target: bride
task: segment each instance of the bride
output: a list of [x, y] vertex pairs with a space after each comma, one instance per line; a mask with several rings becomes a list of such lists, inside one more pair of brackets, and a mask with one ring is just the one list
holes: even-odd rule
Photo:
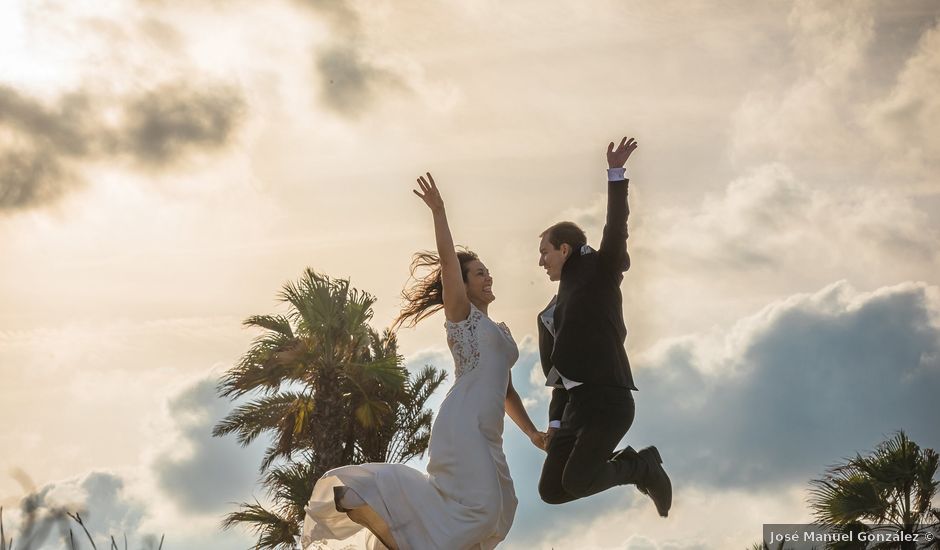
[[346, 466], [328, 471], [317, 481], [308, 504], [302, 534], [302, 546], [309, 550], [328, 540], [346, 539], [366, 527], [372, 534], [367, 545], [372, 550], [492, 549], [506, 537], [513, 522], [517, 501], [502, 445], [504, 411], [539, 448], [545, 449], [545, 434], [535, 428], [511, 382], [510, 370], [520, 353], [506, 325], [492, 321], [487, 314], [489, 304], [495, 299], [490, 272], [473, 252], [455, 250], [442, 198], [430, 173], [417, 179], [420, 190], [413, 190], [432, 211], [438, 254], [418, 253], [412, 266], [412, 274], [421, 267], [433, 267], [433, 271], [405, 292], [406, 304], [395, 324], [410, 322], [410, 326], [443, 308], [447, 341], [455, 362], [455, 381], [443, 401], [432, 428], [426, 474], [403, 464], [370, 463]]

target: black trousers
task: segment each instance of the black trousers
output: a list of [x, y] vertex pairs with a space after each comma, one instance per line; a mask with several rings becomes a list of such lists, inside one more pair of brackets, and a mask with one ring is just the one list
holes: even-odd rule
[[634, 454], [617, 461], [609, 461], [617, 444], [632, 425], [635, 414], [635, 404], [631, 391], [626, 388], [581, 385], [569, 390], [560, 428], [556, 431], [549, 444], [539, 483], [539, 492], [543, 501], [550, 504], [561, 504], [603, 491], [611, 487], [635, 482], [645, 472], [645, 463]]

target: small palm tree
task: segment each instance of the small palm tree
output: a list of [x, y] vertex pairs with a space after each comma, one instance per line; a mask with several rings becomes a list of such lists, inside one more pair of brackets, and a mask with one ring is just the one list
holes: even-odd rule
[[213, 436], [235, 434], [240, 444], [248, 445], [263, 433], [272, 436], [261, 464], [262, 483], [274, 503], [270, 510], [259, 502], [241, 504], [239, 511], [229, 514], [222, 523], [225, 528], [244, 523], [259, 535], [257, 548], [293, 548], [314, 483], [327, 470], [350, 463], [406, 461], [427, 451], [433, 414], [424, 408], [428, 399], [446, 378], [446, 373], [430, 367], [412, 376], [403, 366], [395, 334], [389, 330], [379, 333], [369, 326], [375, 300], [370, 294], [351, 288], [347, 279], [332, 279], [308, 269], [297, 283], [286, 283], [279, 297], [289, 308], [289, 314], [250, 316], [243, 325], [263, 331], [237, 364], [224, 375], [219, 385], [219, 395], [234, 399], [251, 394], [256, 398], [239, 406], [214, 427]]
[[[810, 504], [817, 522], [846, 530], [868, 530], [866, 523], [883, 525], [887, 527], [872, 529], [923, 535], [928, 532], [935, 536], [940, 525], [940, 509], [932, 508], [931, 503], [940, 486], [940, 482], [934, 480], [938, 467], [938, 453], [932, 449], [922, 449], [900, 430], [890, 439], [882, 443], [868, 456], [858, 455], [844, 464], [834, 466], [827, 470], [823, 478], [812, 481]], [[900, 548], [916, 548], [916, 543], [901, 544]]]
[[343, 464], [352, 460], [354, 448], [347, 444], [349, 418], [354, 415], [361, 421], [374, 421], [388, 412], [388, 405], [369, 392], [379, 386], [388, 387], [392, 393], [402, 390], [406, 376], [390, 333], [384, 334], [392, 341], [386, 341], [368, 326], [375, 299], [367, 293], [350, 288], [348, 280], [322, 276], [308, 269], [298, 283], [287, 283], [279, 296], [290, 308], [288, 316], [266, 315], [249, 317], [243, 325], [265, 330], [236, 366], [224, 375], [219, 387], [221, 396], [235, 398], [256, 392], [260, 397], [236, 409], [214, 428], [214, 436], [236, 433], [240, 444], [247, 445], [262, 433], [269, 432], [274, 436], [261, 466], [263, 472], [278, 458], [288, 458], [299, 447], [294, 440], [320, 441], [313, 455], [314, 464]]

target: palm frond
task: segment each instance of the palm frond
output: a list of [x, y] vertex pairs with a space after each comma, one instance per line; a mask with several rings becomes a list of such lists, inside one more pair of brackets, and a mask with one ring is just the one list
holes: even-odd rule
[[292, 307], [288, 317], [304, 332], [312, 333], [316, 332], [335, 333], [345, 332], [360, 333], [364, 331], [364, 325], [372, 318], [372, 308], [376, 299], [369, 294], [350, 287], [349, 279], [335, 279], [321, 275], [308, 268], [298, 282], [289, 282], [285, 284], [279, 296], [282, 301], [289, 303]]
[[390, 413], [391, 409], [387, 403], [381, 400], [366, 398], [354, 411], [356, 418], [362, 427], [369, 429], [374, 427], [383, 425], [385, 421], [384, 418]]
[[268, 393], [278, 390], [285, 382], [302, 378], [303, 362], [306, 358], [306, 343], [300, 339], [277, 335], [265, 335], [256, 340], [251, 347], [239, 360], [235, 366], [223, 375], [217, 388], [220, 396], [225, 397], [238, 398], [249, 392], [257, 390]]
[[407, 376], [407, 371], [400, 364], [400, 359], [396, 356], [390, 356], [366, 362], [355, 362], [344, 365], [342, 375], [358, 385], [372, 383], [397, 389], [402, 388]]
[[304, 508], [310, 498], [314, 483], [319, 476], [313, 469], [310, 459], [306, 459], [279, 465], [271, 468], [263, 480], [263, 484], [272, 498], [276, 502], [277, 510], [282, 516], [291, 518], [302, 522], [304, 514]]
[[810, 504], [817, 522], [842, 526], [865, 522], [888, 525], [908, 533], [931, 520], [931, 499], [936, 495], [939, 483], [934, 480], [938, 466], [938, 454], [931, 449], [922, 449], [900, 430], [894, 436], [878, 445], [872, 452], [864, 456], [860, 454], [842, 464], [829, 468], [821, 479], [811, 480]]
[[226, 530], [238, 525], [246, 525], [250, 531], [258, 535], [257, 549], [280, 550], [293, 550], [296, 545], [294, 537], [300, 533], [299, 524], [267, 509], [256, 501], [254, 504], [242, 503], [239, 510], [228, 514], [222, 522], [221, 527]]
[[288, 318], [282, 315], [254, 315], [247, 318], [243, 321], [243, 326], [261, 328], [281, 336], [286, 339], [294, 339], [293, 329]]
[[258, 436], [265, 432], [273, 432], [279, 436], [285, 432], [294, 434], [303, 430], [305, 418], [315, 408], [315, 400], [310, 395], [298, 392], [282, 392], [277, 394], [263, 397], [241, 405], [234, 409], [213, 428], [212, 435], [218, 437], [234, 433], [242, 446], [247, 446]]
[[388, 445], [387, 460], [394, 462], [403, 462], [417, 456], [423, 455], [428, 446], [433, 419], [433, 412], [425, 408], [426, 402], [446, 379], [448, 374], [427, 364], [419, 373], [413, 376], [409, 375], [406, 385], [406, 397], [403, 401], [397, 416], [396, 431]]

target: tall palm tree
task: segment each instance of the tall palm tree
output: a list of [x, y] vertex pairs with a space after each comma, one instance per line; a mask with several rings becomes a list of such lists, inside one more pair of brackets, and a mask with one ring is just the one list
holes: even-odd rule
[[[890, 439], [881, 443], [871, 454], [864, 456], [858, 454], [846, 463], [829, 468], [821, 479], [811, 481], [810, 506], [817, 522], [856, 532], [864, 530], [916, 533], [937, 535], [940, 527], [940, 509], [930, 507], [940, 485], [940, 481], [933, 480], [938, 468], [938, 453], [932, 449], [922, 449], [901, 430]], [[913, 543], [876, 547], [908, 548], [924, 547]], [[866, 523], [883, 525], [888, 527], [870, 529]], [[933, 547], [940, 547], [935, 538]]]
[[272, 436], [261, 463], [262, 483], [274, 503], [270, 509], [259, 502], [241, 504], [240, 509], [224, 518], [223, 528], [245, 523], [259, 535], [257, 548], [293, 548], [314, 483], [325, 471], [342, 465], [373, 461], [402, 461], [423, 454], [427, 448], [433, 414], [424, 408], [428, 398], [446, 378], [446, 373], [430, 367], [412, 376], [403, 366], [393, 331], [378, 332], [369, 326], [375, 300], [370, 294], [351, 288], [348, 279], [333, 279], [307, 269], [299, 281], [285, 284], [278, 298], [289, 307], [287, 315], [262, 315], [249, 317], [243, 325], [263, 331], [235, 366], [224, 374], [218, 388], [221, 396], [235, 399], [251, 395], [254, 398], [240, 405], [214, 427], [213, 436], [235, 435], [239, 443], [246, 446], [262, 434]]

